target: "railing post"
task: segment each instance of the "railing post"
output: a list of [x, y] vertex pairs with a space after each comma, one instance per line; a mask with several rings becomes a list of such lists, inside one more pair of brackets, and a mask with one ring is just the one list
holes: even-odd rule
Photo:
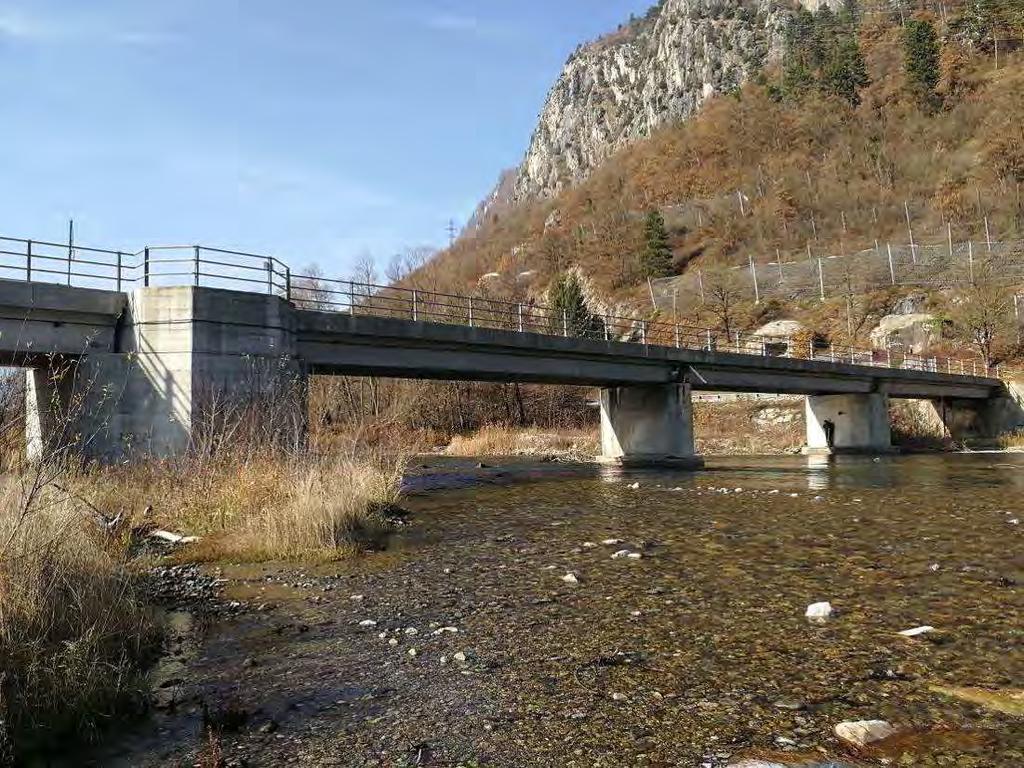
[[354, 282], [350, 280], [349, 283], [348, 300], [349, 298], [349, 314], [354, 316], [355, 312], [355, 299]]
[[200, 284], [200, 248], [197, 244], [194, 248], [194, 284], [197, 288]]
[[144, 250], [144, 272], [143, 281], [144, 287], [149, 287], [150, 283], [150, 248], [146, 247]]
[[418, 291], [414, 289], [412, 293], [412, 317], [413, 321], [418, 321]]
[[608, 342], [610, 338], [609, 332], [610, 322], [610, 318], [606, 315], [604, 319], [604, 331], [603, 333], [605, 342]]
[[642, 319], [641, 324], [641, 330], [642, 344], [647, 345], [647, 321]]
[[123, 254], [119, 250], [116, 254], [116, 289], [119, 293], [122, 289], [122, 268]]
[[32, 276], [32, 240], [27, 240], [26, 257], [26, 282], [31, 282]]
[[677, 349], [680, 348], [680, 339], [679, 326], [677, 322], [674, 325], [675, 345]]
[[706, 332], [706, 348], [708, 352], [711, 352], [713, 348], [712, 337], [712, 333], [709, 328]]
[[734, 343], [735, 351], [738, 355], [741, 351], [740, 338], [740, 332], [736, 330], [734, 337]]
[[273, 265], [271, 260], [267, 259], [265, 263], [265, 267], [267, 274], [267, 283], [268, 295], [273, 295]]
[[830, 343], [829, 348], [829, 350], [830, 362], [835, 363], [835, 354], [834, 345]]
[[976, 360], [972, 362], [972, 376], [976, 376], [977, 374], [977, 364]]
[[290, 303], [292, 298], [291, 293], [291, 284], [290, 267], [286, 265], [285, 270], [285, 288], [286, 300]]
[[887, 347], [886, 350], [886, 359], [887, 367], [891, 368], [892, 366], [891, 353], [891, 349]]
[[562, 311], [563, 327], [563, 336], [568, 337], [567, 311], [564, 307]]
[[468, 299], [468, 314], [469, 326], [470, 328], [474, 327], [473, 298], [471, 295]]
[[524, 330], [523, 313], [523, 307], [522, 303], [517, 304], [518, 324], [518, 330], [521, 334]]

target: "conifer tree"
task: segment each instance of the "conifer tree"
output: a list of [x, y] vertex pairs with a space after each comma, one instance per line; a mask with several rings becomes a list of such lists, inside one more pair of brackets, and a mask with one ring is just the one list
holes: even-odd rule
[[648, 214], [645, 221], [644, 236], [644, 249], [640, 258], [641, 273], [646, 278], [657, 278], [666, 277], [672, 274], [672, 253], [664, 220], [659, 210], [653, 209]]
[[938, 98], [935, 90], [940, 78], [940, 47], [937, 34], [931, 22], [919, 19], [912, 19], [907, 22], [903, 35], [905, 67], [909, 84], [917, 97], [921, 106], [930, 109], [937, 106]]
[[573, 271], [559, 275], [548, 290], [548, 304], [550, 312], [550, 332], [555, 335], [566, 335], [574, 337], [603, 338], [604, 332], [604, 325], [601, 319], [592, 313], [587, 306], [583, 290], [579, 277]]
[[856, 106], [860, 104], [859, 90], [867, 86], [870, 82], [865, 62], [856, 38], [852, 35], [846, 35], [838, 39], [834, 44], [821, 75], [820, 86], [823, 91], [841, 98]]

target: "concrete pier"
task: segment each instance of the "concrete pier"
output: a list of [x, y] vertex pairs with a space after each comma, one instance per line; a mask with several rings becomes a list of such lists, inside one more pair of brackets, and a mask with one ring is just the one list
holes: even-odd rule
[[283, 299], [273, 296], [188, 287], [141, 289], [128, 295], [127, 306], [118, 321], [111, 351], [97, 351], [81, 356], [58, 356], [27, 371], [26, 433], [29, 457], [38, 460], [48, 448], [73, 443], [83, 456], [103, 460], [120, 460], [137, 455], [164, 457], [179, 454], [190, 448], [208, 452], [218, 449], [219, 427], [248, 418], [262, 439], [301, 442], [306, 438], [306, 374], [295, 354], [294, 312]]
[[[887, 453], [893, 451], [888, 409], [888, 396], [883, 392], [863, 394], [821, 395], [806, 397], [805, 412], [807, 441], [804, 454], [826, 455], [836, 453]], [[834, 440], [831, 448], [828, 443], [825, 426], [825, 421], [831, 421], [834, 426]]]
[[693, 435], [692, 410], [689, 384], [668, 384], [610, 388], [602, 389], [600, 395], [600, 418], [601, 454], [598, 458], [600, 462], [625, 466], [668, 466], [694, 468], [702, 466], [704, 462], [695, 455]]

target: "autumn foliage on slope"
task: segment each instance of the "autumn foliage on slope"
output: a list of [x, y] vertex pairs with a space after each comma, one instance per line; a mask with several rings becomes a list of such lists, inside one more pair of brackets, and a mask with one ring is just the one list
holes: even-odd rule
[[[956, 240], [981, 239], [986, 217], [996, 237], [1021, 238], [1020, 184], [1024, 177], [1024, 54], [1005, 43], [997, 69], [990, 51], [964, 44], [936, 19], [924, 18], [938, 30], [937, 82], [929, 99], [922, 99], [918, 84], [909, 80], [904, 26], [872, 19], [854, 27], [868, 82], [858, 91], [859, 105], [819, 87], [797, 94], [783, 91], [786, 62], [736, 93], [712, 99], [695, 119], [664, 129], [612, 158], [584, 183], [552, 200], [534, 202], [497, 215], [433, 260], [417, 277], [427, 285], [454, 290], [481, 290], [510, 296], [541, 295], [552, 278], [572, 264], [579, 267], [608, 295], [642, 298], [645, 218], [653, 208], [664, 211], [673, 252], [672, 271], [745, 263], [751, 255], [764, 259], [803, 251], [809, 245], [822, 254], [867, 247], [876, 239], [907, 242], [906, 211], [911, 211], [918, 241], [942, 242], [951, 233]], [[499, 273], [482, 284], [479, 278], [488, 273]]]

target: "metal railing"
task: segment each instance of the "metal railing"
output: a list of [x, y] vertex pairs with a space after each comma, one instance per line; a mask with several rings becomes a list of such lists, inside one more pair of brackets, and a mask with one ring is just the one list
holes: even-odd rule
[[880, 350], [784, 337], [721, 331], [635, 315], [596, 314], [559, 309], [528, 301], [516, 302], [477, 295], [462, 295], [292, 273], [288, 265], [274, 257], [204, 246], [149, 246], [135, 253], [0, 236], [0, 277], [80, 287], [125, 290], [141, 287], [189, 285], [224, 288], [277, 295], [303, 309], [482, 328], [658, 347], [669, 347], [767, 357], [780, 357], [861, 366], [923, 371], [977, 377], [998, 377], [1004, 372], [974, 357], [919, 356], [898, 348]]

